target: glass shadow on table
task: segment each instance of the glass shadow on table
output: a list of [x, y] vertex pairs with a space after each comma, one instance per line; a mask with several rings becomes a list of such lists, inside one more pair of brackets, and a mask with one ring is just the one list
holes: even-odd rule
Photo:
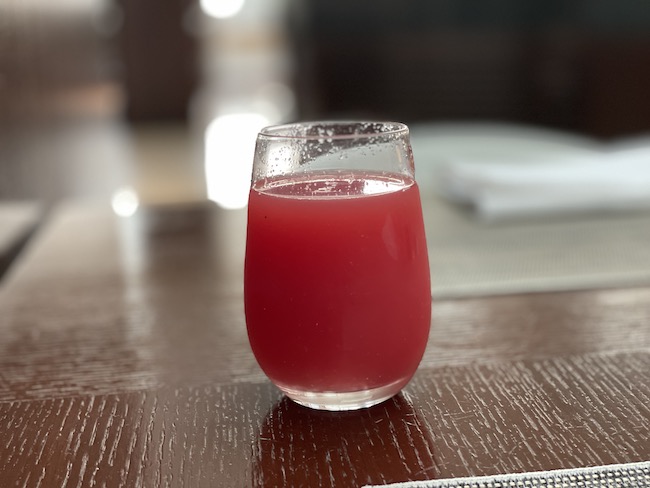
[[252, 486], [358, 486], [435, 478], [437, 471], [433, 441], [428, 429], [405, 395], [399, 394], [391, 399], [371, 408], [347, 412], [331, 412], [312, 410], [299, 405], [284, 397], [271, 408], [262, 422], [253, 445], [252, 472]]

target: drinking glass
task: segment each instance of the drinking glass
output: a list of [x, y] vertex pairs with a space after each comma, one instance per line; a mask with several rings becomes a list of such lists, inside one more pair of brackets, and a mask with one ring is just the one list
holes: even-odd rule
[[258, 133], [249, 201], [244, 284], [247, 331], [253, 353], [267, 377], [291, 399], [308, 407], [327, 410], [351, 410], [370, 406], [392, 397], [408, 383], [419, 365], [428, 339], [431, 313], [430, 273], [419, 191], [414, 178], [414, 165], [407, 126], [392, 122], [312, 122], [269, 127]]

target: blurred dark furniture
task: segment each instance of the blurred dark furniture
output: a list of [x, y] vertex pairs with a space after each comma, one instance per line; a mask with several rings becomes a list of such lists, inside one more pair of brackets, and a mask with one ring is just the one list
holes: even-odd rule
[[120, 32], [120, 41], [124, 71], [124, 83], [127, 94], [127, 115], [132, 120], [165, 120], [186, 119], [189, 100], [195, 88], [198, 79], [197, 52], [198, 47], [196, 38], [191, 35], [184, 26], [191, 5], [196, 3], [192, 0], [177, 0], [160, 2], [156, 0], [118, 0], [124, 12], [124, 23]]
[[485, 119], [538, 124], [605, 137], [650, 130], [650, 62], [650, 3], [631, 0], [530, 1], [504, 0], [485, 2], [474, 0], [410, 0], [403, 2], [384, 0], [311, 0], [293, 2], [290, 14], [291, 36], [296, 58], [296, 80], [301, 118], [323, 118], [339, 116], [378, 116], [408, 121], [434, 120]]

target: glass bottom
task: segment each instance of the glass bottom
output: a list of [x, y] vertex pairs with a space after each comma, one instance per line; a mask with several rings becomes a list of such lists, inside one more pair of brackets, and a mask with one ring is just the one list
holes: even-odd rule
[[400, 380], [381, 387], [357, 391], [347, 392], [315, 392], [301, 391], [277, 385], [286, 396], [298, 404], [314, 409], [320, 410], [337, 411], [347, 411], [365, 408], [378, 404], [390, 398], [399, 392], [409, 380]]

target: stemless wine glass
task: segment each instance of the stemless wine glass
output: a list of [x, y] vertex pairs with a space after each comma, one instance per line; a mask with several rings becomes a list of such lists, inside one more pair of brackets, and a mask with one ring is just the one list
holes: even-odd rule
[[392, 122], [311, 122], [269, 127], [258, 133], [249, 201], [244, 285], [246, 322], [251, 347], [260, 366], [271, 381], [295, 402], [312, 408], [330, 410], [351, 410], [370, 406], [390, 398], [405, 386], [416, 370], [424, 352], [430, 328], [431, 302], [429, 266], [419, 191], [414, 179], [414, 165], [407, 126]]

